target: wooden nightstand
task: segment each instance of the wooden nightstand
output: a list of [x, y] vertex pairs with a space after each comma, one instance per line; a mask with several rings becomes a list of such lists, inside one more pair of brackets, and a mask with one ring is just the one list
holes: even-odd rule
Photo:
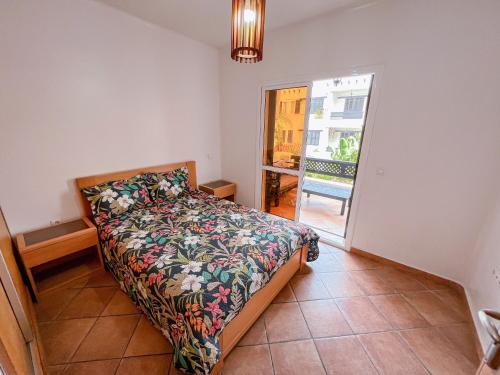
[[236, 190], [236, 184], [223, 180], [217, 180], [199, 185], [199, 189], [205, 192], [215, 196], [221, 198], [234, 202], [235, 198]]
[[[95, 246], [97, 250], [100, 266], [104, 267], [103, 261], [98, 239], [97, 230], [93, 223], [87, 218], [84, 217], [79, 219], [53, 226], [29, 232], [18, 234], [16, 238], [19, 251], [21, 258], [26, 270], [34, 295], [38, 299], [38, 290], [33, 273], [33, 268], [89, 248]], [[82, 277], [81, 273], [78, 277]]]

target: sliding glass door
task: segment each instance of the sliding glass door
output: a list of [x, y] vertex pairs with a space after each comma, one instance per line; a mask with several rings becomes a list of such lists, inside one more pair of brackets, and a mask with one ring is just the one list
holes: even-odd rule
[[268, 88], [263, 91], [262, 121], [259, 154], [258, 187], [257, 197], [261, 210], [287, 219], [299, 221], [316, 229], [321, 233], [321, 237], [329, 241], [342, 244], [346, 235], [368, 110], [373, 79], [372, 74], [325, 79], [299, 85]]
[[306, 142], [304, 178], [302, 182], [302, 194], [300, 200], [300, 213], [297, 219], [301, 222], [321, 231], [322, 237], [335, 242], [341, 242], [345, 237], [350, 214], [351, 203], [354, 191], [359, 159], [369, 104], [373, 75], [358, 75], [333, 78], [313, 82], [309, 127], [309, 135]]
[[292, 220], [296, 219], [299, 211], [297, 204], [301, 195], [301, 183], [303, 175], [303, 159], [305, 150], [304, 145], [307, 132], [308, 109], [310, 87], [307, 84], [284, 88], [264, 90], [264, 124], [261, 136], [261, 162], [259, 168], [261, 183], [260, 197], [261, 201], [261, 210]]

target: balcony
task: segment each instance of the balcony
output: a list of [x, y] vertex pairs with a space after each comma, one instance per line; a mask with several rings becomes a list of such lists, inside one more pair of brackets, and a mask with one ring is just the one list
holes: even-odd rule
[[353, 111], [351, 112], [331, 112], [330, 114], [330, 118], [331, 120], [338, 119], [362, 119], [363, 117], [363, 111]]

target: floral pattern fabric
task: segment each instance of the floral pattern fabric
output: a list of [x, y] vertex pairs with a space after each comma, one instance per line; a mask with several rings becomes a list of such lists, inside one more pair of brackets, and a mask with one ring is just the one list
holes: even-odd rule
[[117, 216], [134, 209], [142, 208], [152, 203], [148, 190], [144, 182], [142, 175], [138, 175], [126, 180], [118, 180], [95, 186], [81, 189], [89, 201], [94, 217], [104, 220], [112, 217]]
[[280, 267], [287, 262], [294, 253], [304, 245], [309, 245], [308, 261], [315, 260], [319, 255], [317, 234], [305, 226], [227, 201], [219, 199], [197, 190], [193, 190], [161, 205], [151, 205], [124, 213], [118, 217], [107, 219], [97, 216], [96, 221], [106, 262], [124, 290], [173, 345], [175, 366], [189, 373], [208, 374], [221, 357], [221, 352], [218, 338], [223, 328], [239, 313], [251, 296], [264, 287]]
[[189, 176], [187, 167], [182, 167], [172, 171], [159, 173], [148, 173], [144, 175], [144, 178], [148, 188], [151, 197], [157, 204], [161, 204], [169, 200], [174, 199], [180, 195], [191, 192], [191, 187], [189, 184]]

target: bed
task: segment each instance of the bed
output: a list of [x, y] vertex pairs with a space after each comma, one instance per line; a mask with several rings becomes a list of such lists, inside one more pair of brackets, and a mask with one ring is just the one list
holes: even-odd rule
[[218, 374], [223, 365], [223, 360], [279, 292], [296, 272], [300, 272], [306, 261], [313, 261], [318, 257], [317, 234], [305, 226], [209, 195], [196, 189], [196, 174], [195, 161], [184, 162], [80, 178], [76, 179], [77, 189], [86, 191], [96, 185], [155, 173], [184, 170], [191, 188], [171, 199], [144, 202], [141, 206], [112, 217], [102, 217], [91, 210], [88, 198], [82, 193], [81, 201], [86, 215], [92, 219], [98, 228], [105, 263], [123, 289], [146, 316], [170, 341], [174, 348], [174, 362], [176, 367], [189, 373], [206, 374]]

